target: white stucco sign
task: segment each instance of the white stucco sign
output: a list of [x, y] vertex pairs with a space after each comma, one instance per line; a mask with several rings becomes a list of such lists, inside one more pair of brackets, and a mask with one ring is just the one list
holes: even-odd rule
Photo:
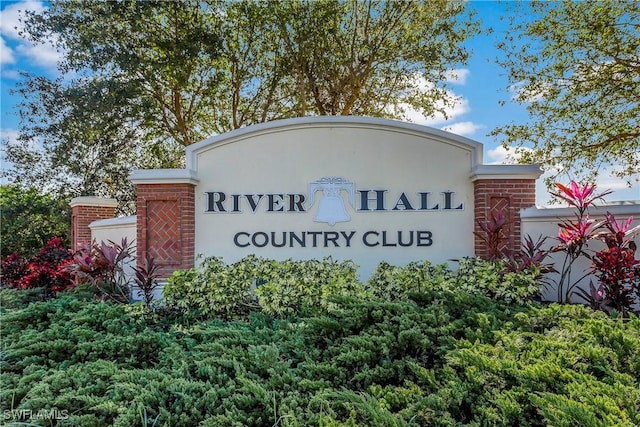
[[279, 121], [239, 130], [205, 140], [187, 149], [187, 167], [198, 180], [195, 190], [195, 253], [207, 256], [221, 256], [229, 263], [251, 254], [279, 259], [304, 259], [331, 256], [337, 259], [351, 259], [360, 265], [362, 276], [368, 276], [380, 261], [400, 264], [423, 259], [440, 262], [473, 254], [473, 184], [470, 178], [473, 167], [481, 162], [482, 145], [465, 138], [417, 125], [378, 119], [343, 117], [318, 117]]

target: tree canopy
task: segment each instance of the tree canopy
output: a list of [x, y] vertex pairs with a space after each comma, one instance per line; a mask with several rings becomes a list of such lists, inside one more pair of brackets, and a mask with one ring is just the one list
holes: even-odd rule
[[524, 12], [533, 19], [513, 25], [505, 43], [500, 46], [505, 54], [500, 64], [507, 69], [516, 101], [526, 104], [532, 120], [525, 124], [510, 124], [494, 130], [493, 134], [503, 137], [503, 144], [506, 148], [513, 147], [523, 163], [539, 163], [557, 174], [569, 171], [577, 177], [594, 178], [603, 168], [618, 167], [613, 171], [621, 178], [629, 178], [640, 171], [640, 3], [633, 1], [609, 1], [577, 2], [566, 0], [560, 2], [543, 2], [539, 1], [518, 5], [529, 10], [513, 15], [521, 17]]
[[[161, 1], [123, 1], [67, 0], [54, 2], [42, 13], [31, 12], [25, 17], [24, 36], [38, 42], [50, 42], [65, 55], [59, 67], [64, 76], [54, 81], [42, 76], [27, 76], [18, 90], [23, 96], [20, 112], [22, 119], [20, 142], [7, 148], [6, 158], [15, 168], [8, 173], [24, 182], [45, 183], [56, 191], [64, 190], [71, 196], [90, 193], [131, 199], [125, 184], [128, 169], [140, 167], [181, 167], [183, 148], [206, 137], [244, 126], [277, 119], [313, 115], [361, 115], [405, 119], [408, 109], [417, 110], [429, 117], [453, 102], [445, 90], [446, 71], [465, 63], [469, 54], [462, 43], [479, 29], [462, 1], [433, 0], [425, 1], [334, 0], [230, 1], [203, 0]], [[60, 181], [50, 179], [52, 169]]]
[[42, 246], [53, 236], [62, 237], [67, 243], [69, 239], [70, 213], [70, 206], [63, 200], [57, 200], [42, 194], [36, 189], [32, 188], [26, 190], [13, 185], [0, 185], [0, 210], [2, 217], [0, 223], [0, 233], [2, 240], [0, 255], [3, 258], [10, 254], [15, 252], [26, 257], [34, 256]]

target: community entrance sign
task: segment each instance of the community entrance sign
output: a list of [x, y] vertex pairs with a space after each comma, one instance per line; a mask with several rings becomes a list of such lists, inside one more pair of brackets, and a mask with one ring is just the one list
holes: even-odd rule
[[221, 136], [196, 144], [190, 154], [191, 164], [197, 172], [199, 182], [196, 186], [196, 253], [222, 256], [231, 262], [251, 253], [277, 259], [290, 258], [304, 259], [331, 256], [337, 259], [353, 259], [367, 275], [381, 261], [403, 264], [411, 261], [427, 259], [439, 262], [473, 253], [473, 184], [468, 177], [478, 154], [479, 144], [442, 133], [425, 133], [421, 127], [369, 119], [343, 120], [325, 118], [277, 122]]
[[514, 220], [507, 243], [519, 247], [518, 209], [534, 205], [535, 180], [541, 174], [536, 166], [488, 166], [482, 164], [482, 145], [472, 140], [423, 126], [381, 119], [327, 116], [284, 120], [248, 127], [211, 138], [188, 147], [185, 169], [135, 171], [130, 179], [137, 185], [137, 240], [138, 260], [150, 253], [167, 272], [192, 266], [197, 256], [222, 256], [226, 262], [234, 262], [250, 254], [278, 259], [302, 259], [332, 257], [339, 260], [351, 259], [361, 266], [361, 275], [366, 278], [381, 261], [402, 265], [412, 261], [427, 260], [438, 263], [476, 254], [483, 248], [473, 234], [478, 222], [489, 218], [492, 211], [500, 210]]

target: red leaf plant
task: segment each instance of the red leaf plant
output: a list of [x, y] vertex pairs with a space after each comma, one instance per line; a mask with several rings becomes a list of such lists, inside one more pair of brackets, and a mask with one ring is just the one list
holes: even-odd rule
[[585, 273], [577, 279], [571, 277], [574, 263], [581, 257], [592, 258], [586, 250], [589, 241], [599, 236], [599, 232], [605, 221], [594, 222], [589, 216], [587, 211], [595, 202], [611, 192], [594, 193], [596, 185], [588, 184], [581, 186], [572, 180], [568, 187], [556, 182], [556, 186], [560, 191], [556, 193], [550, 193], [577, 209], [575, 220], [565, 220], [560, 223], [557, 239], [561, 242], [550, 251], [555, 252], [565, 252], [565, 258], [559, 272], [560, 276], [557, 282], [557, 302], [569, 302], [574, 289], [582, 279], [588, 276], [590, 272]]
[[102, 242], [98, 245], [95, 241], [90, 247], [82, 247], [74, 256], [73, 262], [68, 265], [68, 270], [78, 283], [87, 283], [94, 287], [101, 299], [122, 303], [130, 300], [129, 284], [124, 272], [125, 264], [133, 260], [132, 252], [134, 247], [124, 237], [120, 244], [110, 241], [106, 243]]
[[591, 270], [598, 280], [611, 307], [626, 316], [635, 302], [634, 293], [640, 296], [640, 260], [635, 258], [636, 245], [633, 239], [638, 233], [640, 226], [631, 228], [633, 218], [629, 217], [625, 223], [621, 224], [617, 222], [613, 214], [607, 211], [605, 226], [608, 232], [600, 234], [600, 238], [608, 247], [595, 253], [592, 259]]
[[2, 261], [2, 280], [3, 286], [20, 289], [27, 289], [42, 288], [44, 298], [50, 298], [58, 292], [64, 291], [73, 287], [74, 283], [65, 266], [72, 260], [72, 253], [64, 244], [62, 238], [53, 236], [30, 261], [18, 254], [11, 254]]

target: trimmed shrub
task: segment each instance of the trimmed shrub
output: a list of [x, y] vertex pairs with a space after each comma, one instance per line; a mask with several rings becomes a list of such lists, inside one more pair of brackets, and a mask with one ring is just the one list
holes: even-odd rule
[[0, 326], [4, 373], [0, 378], [0, 406], [7, 422], [43, 423], [23, 415], [55, 410], [67, 417], [46, 422], [58, 426], [145, 426], [150, 424], [179, 426], [410, 425], [509, 425], [532, 426], [561, 425], [640, 425], [640, 319], [633, 315], [621, 322], [580, 306], [550, 305], [511, 306], [477, 295], [446, 290], [413, 293], [396, 302], [348, 297], [335, 298], [324, 313], [295, 320], [276, 319], [263, 313], [253, 313], [241, 322], [197, 321], [176, 316], [168, 328], [155, 312], [132, 310], [126, 306], [96, 301], [79, 301], [68, 295], [52, 300], [6, 310]]
[[540, 295], [542, 284], [541, 279], [541, 267], [534, 265], [519, 271], [511, 271], [509, 261], [504, 260], [489, 261], [474, 257], [459, 259], [459, 267], [455, 274], [455, 288], [473, 294], [480, 294], [510, 304], [527, 304]]
[[342, 296], [362, 296], [364, 291], [357, 277], [357, 268], [354, 263], [350, 261], [338, 262], [329, 257], [321, 261], [317, 260], [295, 261], [289, 260], [277, 263], [271, 262], [273, 268], [269, 270], [263, 269], [264, 276], [260, 278], [256, 291], [259, 303], [265, 313], [281, 317], [294, 316], [302, 312], [309, 311], [326, 310], [332, 306], [332, 298]]
[[438, 290], [450, 289], [454, 274], [447, 264], [432, 265], [428, 260], [421, 262], [412, 262], [403, 267], [393, 266], [385, 262], [380, 263], [372, 275], [365, 284], [366, 288], [373, 296], [388, 300], [406, 299], [411, 293]]
[[316, 260], [298, 261], [289, 260], [280, 262], [275, 260], [259, 258], [252, 255], [228, 266], [219, 258], [208, 258], [198, 267], [184, 271], [175, 272], [164, 289], [164, 298], [168, 305], [185, 311], [195, 310], [208, 317], [219, 317], [230, 319], [246, 317], [251, 310], [263, 310], [267, 313], [281, 317], [294, 316], [306, 310], [325, 310], [331, 305], [330, 298], [336, 296], [362, 296], [363, 290], [357, 278], [356, 266], [350, 261], [338, 262], [328, 258], [321, 261]]

